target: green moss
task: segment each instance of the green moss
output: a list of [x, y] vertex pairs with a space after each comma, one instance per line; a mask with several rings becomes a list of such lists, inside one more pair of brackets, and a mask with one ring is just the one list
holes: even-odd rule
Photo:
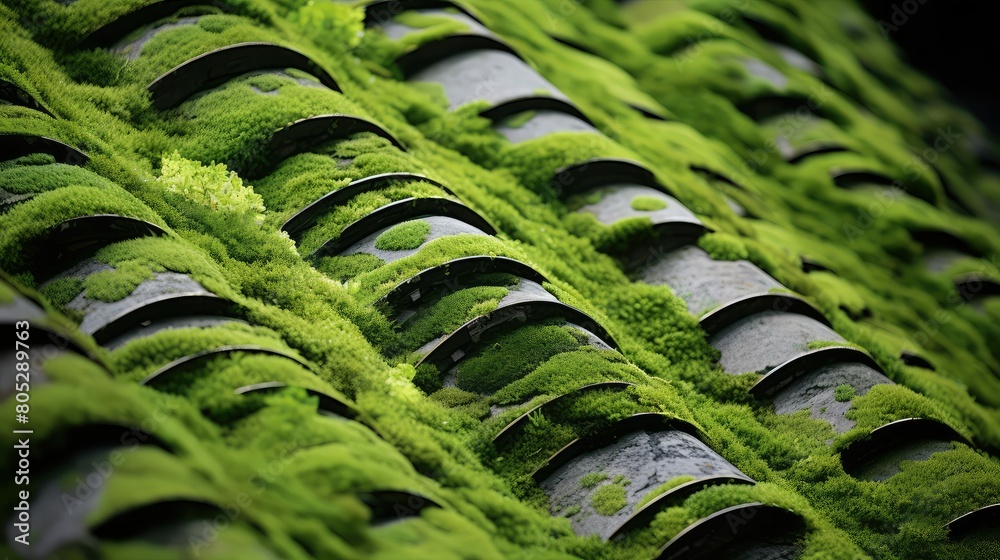
[[807, 343], [807, 348], [810, 350], [819, 350], [824, 348], [837, 347], [850, 347], [865, 351], [864, 347], [847, 341], [829, 341], [815, 340]]
[[384, 261], [377, 256], [366, 253], [357, 253], [344, 256], [322, 257], [317, 264], [316, 268], [333, 279], [344, 282], [366, 273], [373, 271], [383, 265]]
[[705, 340], [703, 333], [695, 327], [696, 321], [688, 312], [683, 300], [675, 296], [668, 287], [637, 284], [627, 289], [617, 290], [610, 293], [610, 313], [633, 335], [648, 342], [650, 349], [661, 354], [673, 363], [696, 361], [704, 363], [714, 363], [715, 351]]
[[318, 248], [329, 239], [336, 239], [347, 226], [389, 203], [408, 198], [419, 198], [427, 196], [440, 196], [441, 189], [426, 184], [420, 185], [407, 184], [366, 192], [351, 199], [349, 203], [338, 207], [320, 218], [315, 226], [304, 234], [299, 244], [299, 253], [306, 254]]
[[[536, 139], [511, 146], [502, 151], [497, 166], [504, 167], [516, 175], [523, 185], [538, 192], [548, 195], [559, 194], [571, 187], [554, 175], [557, 169], [596, 157], [622, 157], [636, 159], [629, 151], [601, 136], [590, 134], [564, 133], [554, 133]], [[498, 157], [494, 154], [484, 155], [484, 163], [489, 164]]]
[[198, 162], [182, 158], [176, 150], [172, 155], [164, 156], [161, 161], [161, 173], [158, 180], [168, 192], [177, 193], [189, 199], [209, 207], [214, 210], [250, 213], [262, 220], [264, 210], [263, 199], [253, 191], [252, 187], [246, 186], [235, 172], [228, 171], [224, 164], [204, 166]]
[[652, 490], [641, 498], [641, 499], [637, 504], [635, 509], [638, 510], [656, 498], [683, 484], [696, 480], [695, 476], [686, 475], [682, 475], [669, 480]]
[[57, 163], [52, 156], [45, 154], [34, 154], [28, 156], [0, 163], [0, 188], [14, 194], [35, 194], [70, 186], [114, 187], [110, 181], [86, 169], [77, 166]]
[[182, 26], [159, 33], [143, 45], [140, 56], [134, 63], [125, 66], [126, 72], [118, 78], [138, 82], [149, 81], [186, 60], [214, 49], [239, 42], [254, 41], [275, 41], [275, 33], [257, 25], [248, 18], [233, 14], [210, 14], [199, 19], [195, 25]]
[[12, 303], [16, 300], [18, 293], [13, 286], [9, 285], [6, 278], [3, 278], [4, 282], [0, 282], [0, 303], [7, 305]]
[[504, 126], [512, 128], [520, 128], [537, 115], [537, 112], [533, 111], [524, 111], [503, 121]]
[[475, 394], [466, 392], [456, 388], [450, 387], [446, 387], [436, 392], [429, 397], [439, 402], [443, 405], [454, 409], [474, 418], [485, 418], [489, 416], [490, 412], [488, 403]]
[[507, 404], [521, 402], [541, 394], [557, 394], [562, 390], [602, 381], [617, 380], [629, 381], [642, 379], [642, 372], [624, 360], [614, 352], [602, 351], [586, 347], [576, 351], [560, 353], [547, 360], [529, 374], [508, 384], [493, 395], [493, 401], [499, 404]]
[[355, 296], [371, 302], [385, 294], [401, 282], [424, 270], [464, 256], [503, 256], [523, 261], [528, 259], [520, 249], [493, 237], [470, 234], [459, 234], [433, 239], [420, 248], [418, 252], [405, 258], [394, 261], [357, 279], [362, 288]]
[[621, 252], [633, 244], [639, 244], [653, 241], [652, 221], [647, 217], [633, 217], [620, 220], [609, 226], [600, 223], [593, 214], [586, 212], [568, 214], [565, 219], [565, 227], [575, 236], [589, 238], [594, 247], [604, 252], [615, 253]]
[[382, 250], [395, 251], [416, 249], [424, 243], [428, 234], [430, 233], [430, 224], [422, 220], [413, 220], [395, 226], [379, 235], [375, 241], [375, 248]]
[[52, 305], [58, 308], [63, 308], [83, 291], [84, 287], [84, 283], [82, 279], [75, 277], [65, 277], [51, 281], [44, 286], [42, 292]]
[[444, 296], [439, 302], [420, 312], [412, 319], [406, 323], [398, 341], [399, 348], [413, 350], [437, 337], [451, 332], [470, 320], [496, 309], [500, 301], [508, 292], [507, 288], [496, 286], [483, 286], [467, 289]]
[[[373, 139], [360, 136], [325, 146], [316, 146], [313, 153], [304, 153], [291, 156], [280, 163], [270, 174], [255, 181], [254, 190], [264, 197], [267, 209], [280, 214], [274, 218], [286, 219], [309, 203], [328, 193], [341, 189], [351, 181], [377, 174], [398, 171], [416, 171], [420, 167], [410, 156], [396, 149], [371, 149], [378, 146]], [[406, 186], [413, 197], [425, 193], [441, 195], [440, 189], [420, 189], [420, 182], [407, 182]], [[399, 186], [397, 182], [388, 186]]]
[[441, 373], [433, 364], [424, 363], [417, 366], [413, 380], [413, 384], [428, 394], [434, 393], [442, 388]]
[[160, 367], [175, 359], [221, 346], [240, 345], [261, 346], [295, 354], [297, 353], [286, 345], [276, 331], [264, 327], [244, 325], [240, 323], [227, 323], [216, 327], [193, 330], [189, 329], [170, 329], [159, 332], [154, 336], [134, 339], [114, 351], [111, 355], [111, 361], [116, 371], [122, 372], [126, 379], [135, 382], [140, 380]]
[[[290, 75], [253, 74], [229, 82], [225, 85], [190, 100], [177, 109], [183, 118], [170, 120], [164, 125], [167, 133], [181, 136], [185, 140], [178, 149], [179, 154], [185, 158], [202, 162], [223, 162], [245, 179], [254, 179], [270, 171], [267, 165], [274, 155], [266, 153], [267, 143], [275, 132], [305, 115], [319, 115], [339, 113], [366, 118], [365, 112], [345, 97], [324, 87], [303, 86]], [[372, 146], [385, 148], [391, 145], [388, 140], [377, 137], [370, 133], [360, 133]]]
[[838, 385], [835, 389], [834, 395], [837, 402], [847, 402], [852, 400], [855, 396], [855, 388], [848, 384], [841, 384], [843, 385]]
[[19, 270], [25, 260], [38, 257], [33, 251], [21, 250], [22, 245], [26, 246], [47, 229], [67, 219], [94, 214], [115, 214], [147, 220], [162, 225], [162, 220], [146, 206], [117, 188], [102, 188], [78, 186], [70, 186], [58, 190], [41, 193], [29, 201], [20, 204], [0, 216], [0, 226], [6, 232], [0, 244], [0, 263], [6, 271]]
[[855, 398], [851, 409], [846, 413], [846, 417], [857, 422], [855, 428], [837, 438], [837, 447], [846, 445], [853, 441], [863, 438], [874, 429], [892, 421], [910, 417], [934, 419], [954, 427], [961, 433], [966, 430], [945, 409], [938, 404], [903, 387], [896, 385], [877, 385], [862, 396]]
[[727, 261], [744, 260], [749, 258], [749, 253], [743, 242], [737, 237], [729, 234], [718, 232], [712, 232], [699, 237], [698, 246], [707, 252], [712, 259]]
[[116, 269], [91, 275], [84, 281], [89, 293], [90, 289], [104, 298], [128, 295], [142, 281], [151, 277], [153, 273], [172, 272], [185, 274], [198, 282], [207, 289], [218, 295], [232, 299], [237, 296], [215, 262], [191, 247], [175, 239], [158, 237], [145, 237], [109, 245], [99, 250], [94, 258], [99, 262], [109, 265]]
[[364, 25], [364, 12], [360, 7], [341, 4], [321, 3], [306, 3], [289, 14], [289, 20], [298, 26], [301, 32], [317, 41], [321, 45], [327, 48], [339, 49], [356, 46], [360, 41], [363, 35]]
[[465, 359], [458, 367], [457, 380], [458, 386], [474, 392], [486, 394], [491, 393], [528, 374], [553, 355], [578, 348], [587, 341], [580, 339], [585, 335], [577, 329], [553, 325], [530, 325], [515, 330], [507, 335], [499, 337], [471, 356]]
[[[999, 200], [1000, 185], [976, 163], [981, 125], [948, 104], [939, 87], [902, 65], [874, 22], [848, 2], [757, 4], [740, 8], [764, 20], [824, 67], [827, 85], [787, 64], [774, 47], [737, 21], [733, 2], [589, 2], [467, 0], [466, 5], [585, 113], [603, 134], [556, 134], [512, 146], [479, 114], [485, 102], [448, 112], [441, 85], [403, 83], [391, 61], [408, 49], [466, 28], [445, 18], [408, 12], [398, 20], [420, 30], [399, 42], [361, 24], [361, 8], [293, 0], [231, 0], [229, 13], [197, 6], [170, 17], [204, 15], [197, 24], [159, 32], [133, 62], [108, 49], [78, 50], [83, 35], [149, 2], [17, 0], [0, 5], [1, 76], [27, 89], [59, 118], [12, 105], [0, 105], [0, 129], [64, 139], [93, 158], [84, 169], [37, 154], [0, 164], [0, 189], [35, 196], [0, 214], [0, 270], [32, 287], [29, 265], [46, 255], [31, 243], [47, 228], [77, 214], [120, 213], [171, 227], [171, 237], [114, 244], [96, 256], [117, 271], [92, 279], [95, 295], [121, 298], [147, 273], [178, 271], [240, 304], [252, 325], [163, 331], [110, 352], [90, 346], [116, 377], [87, 360], [60, 356], [44, 364], [49, 382], [31, 397], [46, 415], [31, 419], [39, 443], [84, 422], [142, 424], [153, 414], [156, 434], [180, 451], [134, 453], [94, 520], [164, 491], [221, 502], [246, 492], [255, 501], [200, 554], [206, 557], [348, 557], [360, 550], [372, 556], [489, 557], [647, 558], [693, 521], [727, 506], [757, 500], [802, 514], [809, 529], [799, 544], [805, 558], [986, 558], [994, 551], [979, 539], [948, 540], [943, 523], [999, 498], [995, 461], [960, 443], [877, 484], [846, 476], [835, 451], [886, 422], [913, 415], [945, 421], [983, 446], [1000, 444], [996, 303], [978, 310], [953, 298], [949, 278], [922, 270], [921, 248], [906, 232], [922, 229], [948, 230], [989, 256], [1000, 251], [1000, 237], [989, 221], [884, 191], [836, 189], [829, 169], [861, 167], [904, 178], [911, 192], [941, 198], [940, 176], [975, 215]], [[635, 158], [715, 231], [698, 242], [715, 259], [747, 259], [818, 306], [839, 334], [869, 350], [897, 386], [878, 386], [851, 402], [856, 428], [841, 436], [803, 413], [778, 417], [746, 394], [755, 376], [726, 376], [699, 326], [668, 288], [632, 283], [609, 252], [657, 242], [646, 219], [625, 220], [609, 228], [571, 211], [601, 193], [575, 193], [554, 171], [595, 156]], [[567, 520], [547, 515], [547, 499], [528, 474], [560, 446], [640, 410], [694, 420], [726, 458], [759, 484], [708, 489], [659, 514], [650, 526], [612, 544], [573, 536]], [[423, 303], [398, 330], [371, 303], [425, 268], [472, 254], [516, 257], [546, 273], [551, 293], [587, 312], [613, 333], [623, 353], [588, 347], [559, 325], [489, 332], [464, 363], [465, 387], [442, 389], [442, 371], [400, 363], [414, 347], [494, 305], [508, 282], [478, 283], [467, 297]], [[386, 264], [368, 255], [302, 259], [360, 217], [395, 200], [443, 194], [427, 182], [392, 183], [334, 208], [293, 247], [277, 231], [295, 211], [356, 179], [396, 171], [432, 174], [498, 227], [499, 237], [455, 236], [433, 240], [405, 259]], [[297, 70], [244, 76], [164, 112], [151, 110], [147, 86], [155, 77], [192, 57], [235, 42], [270, 40], [300, 50], [335, 75], [345, 95], [318, 88], [313, 77]], [[367, 133], [308, 149], [268, 168], [264, 148], [275, 130], [299, 118], [334, 111], [375, 119], [407, 143], [406, 153]], [[256, 344], [302, 355], [313, 362], [308, 370], [287, 359], [244, 355], [212, 361], [159, 392], [135, 383], [170, 360], [225, 344]], [[378, 435], [361, 424], [321, 417], [303, 391], [283, 391], [265, 398], [234, 398], [232, 386], [274, 379], [351, 394]], [[353, 493], [381, 485], [420, 492], [447, 507], [377, 529]], [[822, 117], [755, 123], [735, 107], [761, 94], [805, 96], [822, 93]], [[569, 395], [534, 415], [522, 437], [502, 453], [488, 443], [497, 430], [528, 408], [591, 382], [629, 380], [634, 388]], [[786, 164], [773, 139], [784, 132], [793, 145], [830, 137], [854, 149]], [[95, 555], [127, 558], [169, 556], [177, 551], [128, 541], [94, 541]], [[744, 59], [758, 59], [788, 77], [782, 91], [746, 73]], [[42, 290], [49, 304], [64, 305], [89, 285], [59, 280]], [[212, 175], [195, 196], [156, 177]], [[936, 372], [901, 365], [901, 349], [916, 350], [936, 363]], [[944, 151], [924, 152], [949, 125], [964, 137]], [[736, 219], [720, 194], [728, 194], [761, 220]], [[996, 264], [967, 259], [951, 271], [993, 273]], [[191, 173], [174, 173], [160, 158], [176, 150]], [[835, 272], [801, 272], [801, 256], [815, 257]], [[739, 185], [704, 180], [690, 166], [716, 170]], [[667, 115], [670, 122], [643, 118], [630, 105]], [[246, 483], [277, 468], [263, 491]], [[594, 55], [555, 43], [553, 36], [577, 42]], [[265, 218], [248, 190], [248, 181], [266, 205]], [[219, 211], [228, 196], [238, 211]]]
[[612, 515], [623, 509], [627, 504], [626, 494], [624, 487], [630, 483], [629, 481], [620, 475], [617, 475], [613, 481], [598, 488], [591, 496], [591, 505], [597, 514], [608, 516]]
[[130, 295], [135, 288], [144, 281], [152, 278], [152, 272], [139, 261], [126, 261], [118, 264], [116, 269], [97, 272], [87, 277], [83, 284], [86, 297], [106, 302], [116, 302]]
[[590, 473], [580, 478], [579, 483], [581, 488], [585, 488], [587, 489], [595, 487], [600, 483], [610, 478], [604, 472], [599, 472], [597, 473]]
[[658, 197], [646, 196], [636, 196], [631, 201], [630, 205], [633, 210], [640, 211], [649, 211], [649, 212], [663, 209], [667, 207], [666, 201]]
[[577, 505], [571, 506], [565, 509], [561, 514], [564, 517], [568, 518], [572, 517], [576, 515], [581, 511], [581, 507]]

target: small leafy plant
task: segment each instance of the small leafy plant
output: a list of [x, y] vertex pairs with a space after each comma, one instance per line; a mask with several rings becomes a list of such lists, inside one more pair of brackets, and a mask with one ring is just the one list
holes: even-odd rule
[[175, 150], [172, 154], [163, 157], [161, 161], [161, 173], [157, 180], [170, 192], [180, 194], [186, 198], [215, 210], [240, 213], [252, 213], [259, 221], [263, 220], [265, 208], [262, 197], [254, 192], [252, 187], [245, 185], [236, 172], [228, 170], [225, 164], [202, 165], [200, 162], [184, 158]]

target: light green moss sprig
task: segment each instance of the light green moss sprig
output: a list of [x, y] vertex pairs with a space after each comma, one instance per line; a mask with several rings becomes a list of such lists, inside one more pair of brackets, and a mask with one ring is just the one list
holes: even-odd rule
[[326, 2], [316, 2], [311, 0], [306, 2], [298, 9], [289, 13], [288, 19], [304, 33], [325, 48], [341, 49], [346, 50], [357, 45], [360, 41], [364, 31], [364, 10], [359, 6]]
[[236, 172], [228, 170], [224, 163], [204, 165], [199, 162], [184, 158], [175, 150], [172, 154], [164, 156], [161, 160], [161, 172], [157, 180], [169, 192], [180, 194], [186, 198], [204, 205], [214, 210], [243, 213], [250, 213], [259, 220], [263, 221], [265, 208], [262, 197], [254, 192], [251, 186], [245, 185]]

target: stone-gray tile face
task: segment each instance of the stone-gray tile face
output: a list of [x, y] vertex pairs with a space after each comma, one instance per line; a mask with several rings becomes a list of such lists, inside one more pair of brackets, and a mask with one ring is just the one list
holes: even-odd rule
[[121, 313], [144, 304], [162, 296], [183, 294], [212, 295], [210, 291], [205, 290], [200, 284], [184, 274], [168, 272], [154, 274], [152, 279], [142, 282], [131, 294], [116, 302], [110, 303], [90, 299], [81, 293], [68, 304], [67, 308], [84, 313], [84, 318], [80, 326], [81, 330], [88, 333], [93, 333], [108, 323]]
[[496, 131], [515, 144], [532, 140], [550, 134], [558, 132], [572, 132], [600, 134], [598, 130], [591, 125], [571, 115], [553, 110], [537, 110], [534, 115], [525, 122], [515, 126], [509, 124], [509, 120], [499, 122], [493, 127]]
[[516, 56], [505, 51], [480, 49], [459, 53], [433, 64], [411, 76], [409, 81], [438, 83], [442, 86], [452, 111], [473, 101], [484, 100], [493, 106], [521, 97], [547, 96], [568, 101], [566, 97], [527, 64]]
[[892, 446], [893, 447], [878, 455], [872, 460], [854, 473], [855, 478], [877, 481], [885, 480], [901, 472], [900, 463], [904, 461], [923, 461], [928, 459], [935, 453], [951, 450], [954, 446], [951, 442], [935, 440], [918, 440]]
[[710, 339], [710, 343], [722, 353], [720, 362], [727, 373], [737, 374], [749, 372], [767, 372], [788, 360], [809, 351], [808, 344], [814, 341], [829, 341], [842, 342], [844, 339], [831, 329], [811, 318], [796, 314], [777, 311], [768, 311], [749, 316], [723, 329]]
[[26, 320], [31, 321], [36, 321], [44, 318], [46, 314], [43, 309], [25, 297], [15, 296], [11, 302], [0, 304], [0, 322], [9, 323], [13, 323]]
[[[79, 494], [74, 493], [75, 486], [66, 487], [66, 480], [74, 482], [77, 476], [85, 480], [88, 474], [94, 474], [94, 464], [108, 460], [109, 455], [118, 448], [111, 446], [101, 446], [81, 451], [66, 459], [56, 469], [45, 474], [38, 482], [37, 491], [32, 491], [31, 511], [35, 520], [32, 528], [42, 536], [37, 540], [32, 540], [32, 545], [22, 549], [25, 558], [30, 560], [54, 557], [60, 548], [68, 544], [92, 539], [87, 516], [98, 509], [108, 490], [109, 479], [103, 479], [97, 487], [90, 486], [88, 482], [83, 482], [84, 490], [90, 490], [88, 495], [81, 490]], [[68, 509], [65, 500], [68, 491], [74, 499], [72, 513]], [[13, 527], [9, 527], [8, 535], [13, 534]], [[85, 494], [86, 498], [76, 499]]]
[[749, 261], [719, 261], [711, 259], [708, 253], [696, 246], [690, 245], [663, 255], [638, 273], [639, 278], [650, 284], [670, 286], [678, 296], [685, 300], [690, 312], [697, 316], [744, 296], [768, 293], [773, 288], [783, 288], [781, 284]]
[[778, 90], [782, 90], [788, 85], [788, 78], [781, 72], [772, 66], [757, 59], [748, 58], [742, 57], [740, 60], [748, 74], [759, 79], [766, 81], [773, 87]]
[[[463, 13], [446, 11], [442, 9], [416, 9], [407, 11], [403, 13], [446, 18], [463, 24], [469, 28], [460, 33], [473, 34], [496, 38], [494, 33], [470, 16]], [[420, 31], [421, 30], [392, 19], [378, 26], [385, 32], [387, 37], [393, 40], [399, 40], [412, 33]]]
[[147, 27], [133, 37], [122, 41], [116, 44], [109, 49], [110, 51], [123, 56], [129, 61], [133, 61], [139, 58], [145, 45], [153, 39], [158, 34], [174, 29], [195, 25], [201, 20], [203, 16], [180, 17], [173, 21], [165, 21]]
[[809, 410], [812, 418], [829, 421], [836, 433], [843, 433], [854, 427], [856, 422], [848, 419], [843, 415], [852, 407], [852, 401], [838, 402], [834, 397], [835, 387], [845, 384], [849, 385], [854, 389], [856, 396], [862, 396], [875, 385], [892, 383], [887, 377], [865, 365], [848, 363], [839, 363], [820, 368], [792, 382], [789, 386], [782, 389], [774, 398], [775, 414], [789, 414], [802, 410]]
[[[66, 309], [83, 313], [80, 330], [93, 335], [116, 320], [121, 315], [166, 297], [187, 296], [215, 296], [187, 275], [173, 272], [153, 273], [152, 278], [142, 282], [127, 296], [117, 302], [106, 302], [89, 298], [82, 292], [66, 305]], [[132, 340], [144, 337], [169, 328], [206, 328], [238, 320], [212, 314], [214, 311], [200, 310], [206, 314], [200, 315], [197, 309], [190, 315], [154, 320], [116, 336], [102, 343], [105, 348], [113, 350]], [[88, 259], [78, 263], [49, 281], [71, 277], [84, 279], [98, 272], [113, 270], [111, 266], [92, 259]]]
[[970, 258], [970, 255], [961, 252], [957, 250], [946, 248], [930, 248], [925, 251], [924, 256], [925, 267], [931, 272], [940, 273], [944, 272], [954, 263], [965, 258]]
[[787, 46], [777, 43], [768, 43], [781, 57], [785, 62], [794, 67], [816, 77], [822, 76], [824, 72], [822, 66], [817, 63], [807, 56], [799, 51]]
[[[674, 198], [650, 187], [628, 184], [610, 184], [599, 190], [600, 201], [580, 207], [577, 211], [593, 214], [601, 224], [610, 225], [624, 219], [640, 217], [649, 218], [654, 224], [675, 221], [698, 221], [694, 214]], [[658, 199], [666, 205], [663, 209], [648, 211], [633, 209], [632, 204], [636, 197], [645, 197]]]
[[[551, 499], [550, 507], [553, 514], [558, 515], [570, 507], [579, 506], [581, 511], [570, 518], [574, 531], [581, 535], [596, 534], [606, 539], [634, 512], [639, 501], [649, 492], [678, 476], [689, 475], [697, 478], [722, 475], [744, 476], [740, 471], [693, 436], [679, 431], [649, 432], [642, 430], [622, 436], [612, 444], [576, 457], [541, 483], [541, 487]], [[614, 483], [613, 479], [620, 474], [630, 482], [624, 486], [627, 505], [611, 516], [596, 514], [591, 504], [591, 497], [601, 486]], [[579, 484], [582, 476], [601, 472], [608, 476], [607, 480], [591, 488], [584, 488]]]

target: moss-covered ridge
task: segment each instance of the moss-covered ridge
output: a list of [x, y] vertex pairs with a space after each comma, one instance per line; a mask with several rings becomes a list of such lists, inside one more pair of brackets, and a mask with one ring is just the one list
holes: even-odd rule
[[[489, 27], [509, 41], [613, 140], [562, 134], [513, 148], [475, 116], [479, 106], [448, 114], [433, 89], [395, 82], [377, 30], [366, 30], [356, 51], [347, 53], [359, 27], [358, 13], [342, 6], [281, 2], [242, 2], [191, 27], [163, 30], [133, 63], [105, 50], [77, 51], [75, 39], [145, 2], [110, 5], [82, 0], [68, 6], [44, 0], [3, 7], [3, 51], [11, 55], [10, 71], [59, 118], [12, 106], [0, 106], [3, 130], [61, 138], [93, 156], [85, 174], [40, 161], [6, 166], [13, 185], [38, 195], [4, 213], [2, 267], [27, 289], [35, 283], [19, 249], [47, 226], [75, 213], [112, 212], [147, 219], [171, 230], [169, 239], [131, 241], [97, 255], [118, 277], [92, 280], [96, 294], [110, 300], [153, 272], [190, 274], [209, 289], [241, 304], [250, 327], [160, 333], [108, 354], [95, 349], [112, 368], [115, 382], [80, 364], [39, 391], [38, 410], [65, 409], [52, 425], [81, 425], [93, 419], [138, 423], [166, 397], [133, 385], [154, 367], [218, 344], [259, 344], [296, 352], [317, 365], [317, 373], [280, 358], [235, 357], [208, 363], [185, 392], [161, 438], [179, 442], [196, 434], [200, 446], [179, 446], [180, 464], [153, 470], [154, 455], [139, 455], [116, 494], [187, 479], [184, 469], [217, 473], [199, 498], [225, 503], [269, 460], [291, 465], [267, 493], [214, 546], [262, 546], [284, 557], [397, 554], [413, 542], [435, 556], [569, 554], [586, 557], [647, 556], [693, 520], [729, 505], [751, 501], [779, 504], [806, 515], [811, 527], [804, 545], [805, 556], [980, 557], [989, 543], [948, 544], [941, 523], [996, 498], [996, 461], [960, 445], [879, 485], [852, 479], [839, 467], [828, 426], [799, 416], [781, 417], [746, 398], [747, 378], [723, 375], [695, 321], [669, 288], [633, 284], [612, 259], [597, 252], [592, 241], [567, 234], [563, 208], [546, 189], [556, 168], [594, 156], [634, 158], [649, 166], [684, 204], [720, 231], [739, 239], [747, 257], [790, 288], [813, 299], [843, 337], [867, 347], [900, 386], [855, 399], [860, 432], [909, 414], [941, 418], [989, 445], [999, 442], [995, 404], [995, 306], [981, 311], [952, 297], [950, 279], [913, 266], [921, 247], [901, 231], [945, 227], [991, 255], [1000, 247], [992, 227], [930, 204], [836, 190], [827, 173], [838, 162], [811, 158], [793, 167], [769, 151], [768, 131], [734, 109], [744, 89], [712, 77], [713, 57], [748, 54], [795, 75], [770, 49], [709, 2], [649, 22], [679, 21], [677, 14], [750, 44], [751, 54], [729, 44], [681, 56], [697, 72], [678, 75], [676, 59], [615, 26], [627, 20], [607, 1], [565, 12], [558, 2], [469, 2]], [[397, 347], [400, 335], [369, 303], [412, 273], [464, 255], [507, 255], [532, 264], [550, 279], [549, 291], [592, 314], [616, 336], [626, 356], [566, 348], [559, 334], [512, 331], [511, 348], [532, 343], [543, 352], [495, 380], [490, 372], [516, 363], [499, 354], [470, 362], [463, 386], [482, 392], [519, 377], [499, 393], [507, 404], [527, 403], [595, 380], [630, 379], [651, 395], [642, 404], [696, 421], [724, 457], [760, 483], [752, 489], [714, 488], [663, 514], [627, 548], [572, 536], [566, 523], [536, 508], [540, 495], [522, 476], [530, 460], [494, 461], [486, 444], [497, 427], [483, 422], [480, 393], [428, 399], [411, 384], [423, 374], [381, 353]], [[354, 179], [397, 170], [433, 175], [499, 228], [499, 238], [434, 240], [407, 260], [356, 266], [331, 258], [312, 268], [277, 230], [291, 212]], [[838, 86], [875, 107], [883, 122], [866, 127], [850, 98], [830, 100], [839, 125], [878, 168], [907, 177], [905, 142], [921, 142], [939, 126], [970, 120], [937, 100], [932, 110], [897, 111], [882, 76], [894, 76], [915, 99], [937, 99], [934, 87], [899, 67], [882, 46], [864, 55], [876, 78], [837, 50], [860, 47], [828, 23], [838, 11], [873, 32], [851, 5], [813, 7], [797, 4], [794, 18], [782, 7], [761, 8], [816, 45]], [[253, 184], [268, 209], [261, 224], [253, 212], [223, 211], [156, 181], [164, 154], [243, 166], [276, 129], [295, 119], [346, 110], [378, 121], [408, 145], [407, 155], [363, 137], [298, 157]], [[161, 71], [217, 46], [252, 40], [270, 40], [307, 53], [335, 75], [344, 95], [315, 88], [306, 77], [263, 75], [236, 80], [169, 113], [152, 112], [144, 87]], [[275, 377], [309, 387], [344, 391], [385, 442], [354, 423], [330, 424], [300, 392], [248, 406], [225, 391]], [[354, 494], [374, 489], [374, 479], [426, 495], [446, 507], [379, 530], [364, 526], [368, 510]], [[628, 399], [586, 401], [538, 426], [535, 442], [567, 441], [592, 418], [597, 425], [633, 409]], [[765, 201], [763, 220], [740, 220], [690, 166], [719, 170]], [[319, 244], [355, 218], [404, 196], [440, 196], [431, 186], [406, 185], [354, 201], [314, 234]], [[606, 59], [636, 78], [611, 92], [579, 68], [607, 67]], [[558, 64], [567, 47], [550, 36], [571, 39], [598, 54], [587, 66]], [[966, 147], [957, 144], [934, 161], [941, 169], [976, 168]], [[106, 556], [145, 555], [151, 547], [139, 540], [101, 544]], [[629, 107], [641, 99], [668, 108], [677, 121], [651, 121]], [[906, 366], [897, 359], [903, 349], [919, 350], [937, 366], [937, 372]], [[115, 395], [133, 411], [94, 411], [91, 396]], [[288, 460], [287, 443], [342, 445]], [[819, 258], [837, 275], [801, 272], [802, 255]], [[302, 499], [306, 483], [342, 509]], [[76, 285], [45, 292], [61, 308]], [[800, 93], [816, 80], [795, 74]], [[665, 34], [685, 46], [685, 32]]]

